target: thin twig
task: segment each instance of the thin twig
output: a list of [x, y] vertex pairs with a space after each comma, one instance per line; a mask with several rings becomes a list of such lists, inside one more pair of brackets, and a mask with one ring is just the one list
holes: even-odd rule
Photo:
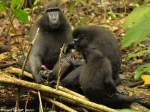
[[[8, 14], [8, 18], [10, 23], [10, 26], [12, 26], [13, 29], [15, 33], [16, 32], [16, 30], [13, 24], [14, 17], [11, 12], [11, 14], [10, 16], [9, 13], [7, 13]], [[20, 99], [20, 89], [18, 88], [18, 95], [17, 95], [17, 99], [16, 100], [15, 112], [17, 112], [19, 108], [19, 99]], [[24, 55], [23, 48], [22, 45], [20, 45], [20, 49], [21, 49], [23, 55]], [[10, 32], [10, 28], [8, 29], [7, 35]], [[9, 39], [9, 44], [10, 44], [10, 39]], [[18, 37], [17, 40], [19, 42]], [[12, 11], [11, 11], [12, 12]]]
[[[60, 82], [61, 74], [62, 67], [61, 64], [61, 59], [63, 55], [63, 52], [65, 45], [64, 43], [61, 49], [60, 47], [60, 52], [58, 61], [59, 63], [58, 62], [59, 67], [57, 77], [56, 88], [57, 90]], [[53, 111], [55, 107], [55, 106], [53, 103], [52, 108]], [[56, 100], [54, 97], [54, 102]]]
[[[23, 76], [25, 68], [27, 62], [32, 48], [38, 36], [37, 36], [40, 29], [39, 26], [36, 32], [35, 36], [31, 44], [30, 44], [28, 53], [24, 61], [22, 68], [22, 74], [21, 72], [22, 75], [20, 76]], [[41, 99], [40, 95], [40, 91], [38, 91], [39, 101], [40, 103], [39, 104], [40, 106], [39, 107], [41, 112], [43, 112], [43, 108]]]
[[27, 97], [27, 99], [25, 103], [25, 109], [24, 107], [25, 111], [26, 112], [27, 112], [27, 107], [29, 100], [30, 92], [28, 92]]
[[63, 51], [65, 47], [65, 45], [64, 43], [61, 49], [60, 48], [59, 61], [59, 66], [57, 78], [56, 88], [57, 90], [60, 82], [61, 75], [60, 77], [62, 67], [61, 66], [61, 60], [63, 55]]
[[39, 103], [39, 111], [42, 112], [43, 112], [43, 107], [41, 97], [40, 91], [38, 91]]
[[53, 100], [47, 97], [43, 97], [42, 95], [42, 98], [48, 102], [52, 102], [50, 103], [54, 104], [60, 108], [66, 110], [64, 111], [73, 112], [77, 112], [77, 111], [73, 109], [62, 103], [55, 100]]
[[38, 33], [40, 28], [38, 28], [34, 38], [29, 48], [29, 50], [24, 62], [22, 68], [22, 75], [23, 75], [25, 67], [29, 57], [32, 47], [34, 44], [37, 38]]

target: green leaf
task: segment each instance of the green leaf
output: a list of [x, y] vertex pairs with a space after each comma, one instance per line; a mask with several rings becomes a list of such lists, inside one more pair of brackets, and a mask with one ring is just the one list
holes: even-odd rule
[[126, 18], [124, 26], [128, 31], [127, 32], [121, 43], [122, 44], [122, 48], [128, 47], [133, 44], [137, 45], [139, 43], [144, 40], [146, 36], [150, 35], [150, 30], [149, 32], [150, 26], [150, 5], [145, 5], [143, 6], [142, 6], [136, 9]]
[[135, 70], [134, 78], [135, 80], [139, 80], [140, 79], [142, 74], [147, 72], [150, 73], [150, 63], [145, 63], [147, 64], [141, 65]]
[[27, 11], [25, 12], [29, 14], [31, 11], [31, 9], [29, 8], [25, 8], [22, 10]]
[[23, 1], [25, 0], [11, 0], [11, 8], [14, 9], [20, 8], [23, 4]]
[[127, 60], [131, 60], [130, 59], [138, 56], [142, 56], [146, 54], [150, 54], [150, 50], [149, 49], [147, 50], [143, 50], [136, 53], [132, 53], [128, 54], [127, 59]]
[[75, 7], [75, 3], [77, 2], [74, 1], [72, 1], [68, 3], [67, 7], [69, 11], [70, 14], [75, 14], [76, 12]]
[[[133, 26], [135, 27], [133, 27], [127, 31], [127, 32], [121, 43], [122, 43], [122, 48], [128, 47], [132, 44], [135, 44], [136, 45], [145, 39], [146, 36], [150, 35], [150, 18], [146, 18], [148, 19], [144, 19], [144, 21], [142, 21], [142, 22], [135, 25]], [[150, 14], [149, 15], [150, 17]]]
[[5, 4], [0, 1], [0, 12], [1, 12], [5, 11], [6, 7]]
[[149, 5], [144, 5], [137, 8], [129, 14], [125, 20], [125, 22], [123, 26], [128, 29], [133, 27], [142, 22], [145, 20], [150, 19], [150, 5], [148, 4]]
[[78, 25], [80, 24], [81, 25], [87, 23], [88, 23], [89, 19], [89, 17], [87, 16], [82, 17], [84, 16], [80, 17]]
[[28, 14], [25, 10], [19, 9], [18, 9], [14, 11], [15, 18], [16, 16], [21, 22], [26, 23], [28, 20]]

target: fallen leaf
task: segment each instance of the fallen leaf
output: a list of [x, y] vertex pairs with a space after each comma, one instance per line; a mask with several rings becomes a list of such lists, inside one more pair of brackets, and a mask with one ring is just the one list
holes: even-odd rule
[[150, 75], [142, 75], [141, 77], [144, 82], [144, 84], [150, 84]]

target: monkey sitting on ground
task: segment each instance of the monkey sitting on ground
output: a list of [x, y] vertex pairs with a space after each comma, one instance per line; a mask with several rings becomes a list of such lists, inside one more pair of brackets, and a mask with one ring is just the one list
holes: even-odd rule
[[[119, 51], [116, 50], [117, 48], [113, 46], [113, 45], [115, 41], [113, 41], [112, 37], [108, 37], [106, 36], [111, 36], [108, 31], [104, 30], [103, 29], [96, 26], [89, 26], [85, 27], [86, 26], [79, 28], [73, 32], [77, 35], [75, 36], [80, 36], [76, 42], [77, 50], [78, 50], [82, 53], [84, 58], [86, 62], [85, 64], [79, 67], [66, 76], [62, 81], [62, 85], [73, 90], [75, 90], [80, 89], [84, 95], [92, 101], [106, 105], [115, 108], [123, 108], [128, 106], [133, 102], [139, 100], [139, 98], [122, 95], [117, 92], [116, 87], [115, 81], [113, 76], [115, 75], [113, 70], [113, 66], [111, 56], [111, 54], [113, 58], [119, 57], [119, 61], [117, 58], [116, 60], [116, 64], [119, 64], [120, 67], [120, 62]], [[103, 46], [106, 51], [103, 51]], [[111, 52], [115, 51], [115, 53]], [[118, 68], [115, 69], [118, 70]], [[97, 44], [102, 44], [100, 45]]]
[[115, 83], [112, 77], [112, 68], [111, 63], [108, 58], [103, 55], [102, 52], [101, 52], [95, 48], [84, 47], [86, 48], [82, 49], [82, 52], [86, 60], [86, 64], [85, 64], [73, 71], [63, 79], [62, 84], [62, 85], [71, 89], [80, 89], [83, 95], [84, 95], [92, 101], [96, 102], [97, 103], [103, 104], [113, 108], [123, 108], [128, 106], [133, 102], [137, 100], [138, 100], [138, 98], [122, 95], [118, 93], [117, 92]]
[[[79, 41], [75, 43], [78, 44], [80, 42], [82, 42], [84, 44], [90, 45], [102, 52], [102, 54], [110, 60], [112, 67], [112, 72], [113, 72], [112, 76], [116, 84], [120, 83], [119, 82], [119, 72], [121, 64], [121, 57], [118, 43], [113, 34], [109, 31], [108, 31], [104, 28], [93, 25], [82, 25], [84, 26], [80, 26], [76, 28], [75, 29], [73, 32], [73, 37], [76, 41], [77, 40]], [[80, 49], [82, 47], [81, 45]], [[77, 44], [76, 46], [78, 46]], [[84, 45], [83, 47], [85, 47]]]
[[83, 50], [83, 53], [87, 61], [85, 62], [87, 62], [84, 66], [82, 71], [81, 72], [79, 80], [80, 85], [84, 95], [92, 101], [106, 105], [113, 108], [117, 107], [121, 108], [125, 106], [127, 106], [134, 101], [138, 100], [137, 99], [137, 98], [126, 96], [116, 94], [117, 91], [116, 88], [114, 81], [112, 77], [112, 68], [111, 63], [100, 51], [96, 49], [86, 48], [87, 49]]
[[[31, 71], [36, 82], [40, 83], [43, 80], [40, 74], [39, 73], [41, 66], [41, 65], [45, 65], [48, 69], [52, 69], [53, 67], [56, 63], [58, 59], [60, 51], [60, 49], [63, 45], [64, 43], [66, 44], [72, 41], [72, 34], [71, 29], [69, 24], [65, 18], [64, 15], [61, 10], [58, 6], [57, 3], [51, 3], [48, 7], [48, 8], [42, 17], [35, 23], [31, 29], [30, 40], [30, 41], [36, 38], [35, 42], [31, 50], [31, 52], [29, 56], [29, 63], [31, 70]], [[37, 33], [37, 31], [39, 27], [39, 31]], [[36, 36], [38, 37], [35, 37]]]

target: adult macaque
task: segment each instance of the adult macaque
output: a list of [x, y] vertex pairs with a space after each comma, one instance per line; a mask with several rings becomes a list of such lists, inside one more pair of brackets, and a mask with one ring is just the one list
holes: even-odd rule
[[74, 30], [73, 35], [76, 40], [76, 44], [77, 48], [82, 54], [85, 60], [85, 64], [84, 64], [80, 67], [76, 69], [66, 76], [62, 81], [62, 85], [73, 90], [77, 91], [80, 89], [83, 94], [84, 95], [92, 101], [109, 106], [115, 108], [122, 108], [127, 107], [133, 102], [139, 100], [138, 98], [119, 94], [117, 90], [116, 89], [116, 82], [115, 82], [118, 78], [118, 72], [120, 65], [120, 56], [116, 41], [117, 40], [113, 39], [113, 35], [108, 31], [96, 26], [81, 26]]
[[[64, 45], [62, 44], [66, 44], [72, 40], [72, 34], [71, 29], [69, 24], [65, 18], [64, 15], [61, 10], [58, 6], [57, 3], [51, 3], [48, 7], [46, 11], [42, 17], [35, 23], [31, 29], [30, 38], [30, 40], [34, 40], [32, 39], [36, 38], [35, 42], [32, 48], [29, 58], [29, 63], [31, 70], [31, 71], [36, 82], [40, 83], [43, 80], [39, 72], [41, 68], [41, 65], [45, 65], [48, 69], [52, 69], [53, 67], [56, 63], [58, 59], [60, 51], [60, 48]], [[40, 30], [37, 32], [38, 28]], [[38, 37], [35, 37], [36, 36]]]

